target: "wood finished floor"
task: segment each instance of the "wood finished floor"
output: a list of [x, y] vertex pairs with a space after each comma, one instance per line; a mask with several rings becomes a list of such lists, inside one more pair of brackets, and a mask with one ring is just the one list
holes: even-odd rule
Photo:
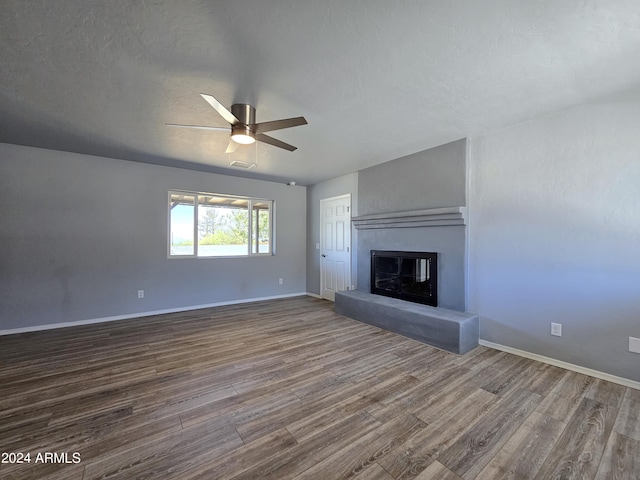
[[[640, 391], [483, 347], [460, 357], [335, 314], [330, 303], [307, 296], [87, 326], [0, 337], [0, 452], [31, 452], [32, 464], [0, 464], [0, 479], [279, 479], [438, 479], [640, 479]], [[75, 464], [34, 463], [37, 452], [80, 453], [81, 461]]]

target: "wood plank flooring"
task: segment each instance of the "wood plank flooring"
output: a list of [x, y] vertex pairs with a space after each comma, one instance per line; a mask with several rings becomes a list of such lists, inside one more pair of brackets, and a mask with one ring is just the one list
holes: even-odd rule
[[[308, 297], [298, 297], [101, 324], [0, 337], [0, 452], [31, 453], [31, 463], [0, 463], [0, 479], [28, 479], [314, 479], [329, 480], [345, 478], [443, 480], [504, 479], [640, 479], [640, 391], [483, 347], [461, 357], [335, 314], [331, 303]], [[67, 453], [67, 463], [36, 462], [38, 453]], [[80, 463], [73, 463], [72, 453], [80, 454]]]

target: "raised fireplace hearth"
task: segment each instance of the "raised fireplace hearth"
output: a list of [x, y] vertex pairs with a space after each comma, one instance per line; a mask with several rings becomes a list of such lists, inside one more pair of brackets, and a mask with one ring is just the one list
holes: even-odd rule
[[416, 252], [371, 250], [371, 293], [428, 305], [438, 307], [437, 284], [438, 271], [437, 262], [437, 252]]
[[336, 292], [335, 299], [335, 311], [344, 316], [379, 327], [456, 354], [464, 354], [477, 346], [479, 337], [479, 316], [468, 312], [460, 312], [377, 295], [357, 290]]

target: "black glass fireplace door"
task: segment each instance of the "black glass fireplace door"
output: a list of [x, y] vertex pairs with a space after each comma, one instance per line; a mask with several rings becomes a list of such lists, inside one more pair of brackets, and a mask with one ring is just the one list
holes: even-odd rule
[[371, 258], [372, 273], [371, 278], [371, 293], [383, 295], [429, 305], [437, 306], [437, 254], [429, 252], [409, 252], [371, 251]]

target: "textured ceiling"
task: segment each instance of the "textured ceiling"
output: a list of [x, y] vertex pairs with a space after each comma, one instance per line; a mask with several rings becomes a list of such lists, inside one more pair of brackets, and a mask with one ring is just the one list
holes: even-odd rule
[[[1, 0], [0, 5], [0, 141], [103, 156], [218, 171], [231, 168], [225, 151], [229, 135], [224, 132], [167, 128], [166, 123], [227, 126], [223, 119], [198, 95], [202, 92], [211, 94], [228, 107], [233, 103], [253, 103], [259, 122], [303, 115], [310, 124], [270, 134], [299, 148], [293, 153], [263, 144], [257, 146], [257, 167], [249, 171], [230, 169], [226, 173], [311, 184], [464, 137], [473, 136], [640, 86], [640, 6], [636, 0], [484, 0], [415, 0], [284, 0], [176, 1]], [[256, 147], [240, 147], [230, 160], [254, 160]]]

